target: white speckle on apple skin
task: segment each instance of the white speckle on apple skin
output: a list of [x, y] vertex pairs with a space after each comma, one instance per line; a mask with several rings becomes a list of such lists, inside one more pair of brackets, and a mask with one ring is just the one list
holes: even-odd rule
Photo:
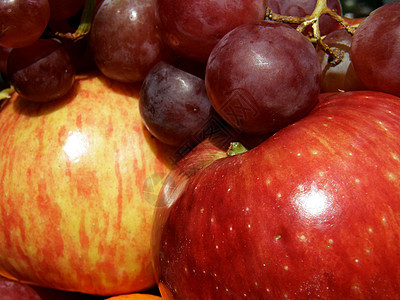
[[389, 130], [384, 126], [383, 122], [379, 121], [377, 121], [377, 125], [378, 124], [382, 127], [384, 131], [388, 132]]
[[354, 290], [360, 290], [358, 286], [359, 285], [353, 285], [352, 288]]
[[388, 179], [388, 180], [392, 181], [396, 181], [397, 178], [396, 177], [392, 172], [387, 172], [386, 176]]

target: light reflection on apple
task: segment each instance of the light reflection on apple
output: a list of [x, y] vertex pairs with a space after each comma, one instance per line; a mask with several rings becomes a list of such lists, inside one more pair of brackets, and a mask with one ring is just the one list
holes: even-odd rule
[[178, 168], [173, 170], [169, 176], [166, 179], [164, 183], [164, 187], [161, 189], [158, 201], [158, 206], [170, 208], [181, 196], [184, 192], [188, 183], [188, 176]]
[[132, 9], [130, 11], [129, 17], [130, 21], [134, 22], [135, 21], [137, 20], [138, 16], [138, 12], [136, 10]]
[[87, 152], [89, 145], [88, 139], [86, 135], [85, 135], [80, 132], [72, 132], [68, 133], [70, 134], [66, 140], [64, 147], [63, 145], [63, 150], [66, 154], [71, 162], [77, 162], [80, 160], [81, 156], [85, 154]]
[[318, 188], [316, 184], [312, 182], [310, 190], [303, 190], [303, 186], [298, 188], [302, 191], [296, 196], [295, 203], [301, 215], [309, 219], [317, 218], [327, 214], [330, 206], [329, 197], [324, 190]]

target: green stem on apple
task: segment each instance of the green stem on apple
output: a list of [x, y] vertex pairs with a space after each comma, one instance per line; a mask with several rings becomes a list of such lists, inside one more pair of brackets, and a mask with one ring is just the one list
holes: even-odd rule
[[231, 142], [228, 151], [226, 152], [228, 156], [232, 156], [244, 153], [248, 151], [244, 146], [244, 145], [239, 142]]
[[292, 24], [298, 24], [297, 30], [301, 33], [307, 28], [310, 27], [312, 28], [312, 37], [321, 48], [325, 52], [329, 55], [329, 63], [333, 65], [339, 64], [342, 60], [344, 56], [343, 51], [339, 50], [332, 50], [327, 44], [323, 42], [323, 38], [320, 34], [319, 24], [319, 20], [322, 15], [328, 15], [340, 24], [349, 34], [353, 35], [355, 32], [355, 28], [348, 24], [344, 18], [338, 14], [335, 10], [331, 9], [327, 6], [327, 0], [317, 0], [316, 6], [313, 12], [309, 15], [304, 17], [300, 17], [286, 16], [273, 13], [271, 9], [267, 6], [265, 20], [277, 21], [278, 22]]
[[85, 0], [84, 8], [82, 14], [80, 22], [80, 24], [75, 32], [71, 33], [56, 33], [57, 36], [64, 38], [75, 40], [75, 41], [81, 39], [89, 33], [91, 29], [93, 19], [95, 12], [96, 4], [96, 0]]

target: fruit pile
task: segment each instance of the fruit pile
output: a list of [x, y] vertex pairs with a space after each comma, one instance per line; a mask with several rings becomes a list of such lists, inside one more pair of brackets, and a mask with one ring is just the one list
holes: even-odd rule
[[340, 0], [73, 0], [16, 0], [0, 2], [0, 291], [6, 299], [251, 299], [396, 299], [400, 297], [400, 72], [400, 1], [388, 2], [359, 19], [344, 17]]

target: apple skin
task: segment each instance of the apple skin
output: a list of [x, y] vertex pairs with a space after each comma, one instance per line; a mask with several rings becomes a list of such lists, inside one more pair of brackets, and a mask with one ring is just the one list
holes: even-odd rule
[[242, 154], [217, 159], [195, 173], [188, 172], [199, 158], [198, 154], [187, 154], [186, 165], [178, 164], [179, 170], [170, 174], [190, 173], [183, 188], [170, 186], [174, 179], [167, 178], [159, 198], [152, 233], [152, 250], [158, 283], [163, 299], [262, 299], [266, 298], [281, 299], [400, 299], [400, 125], [400, 98], [382, 93], [361, 91], [326, 95], [308, 116], [283, 129], [256, 147]]
[[174, 149], [160, 143], [150, 135], [141, 122], [138, 106], [139, 86], [114, 82], [96, 73], [79, 77], [73, 91], [59, 100], [43, 104], [30, 103], [15, 95], [1, 106], [0, 119], [0, 275], [34, 285], [89, 294], [112, 295], [141, 291], [153, 286], [155, 282], [151, 261], [150, 242], [152, 220], [157, 191], [153, 190], [154, 202], [151, 201], [152, 177], [164, 178], [171, 168]]

